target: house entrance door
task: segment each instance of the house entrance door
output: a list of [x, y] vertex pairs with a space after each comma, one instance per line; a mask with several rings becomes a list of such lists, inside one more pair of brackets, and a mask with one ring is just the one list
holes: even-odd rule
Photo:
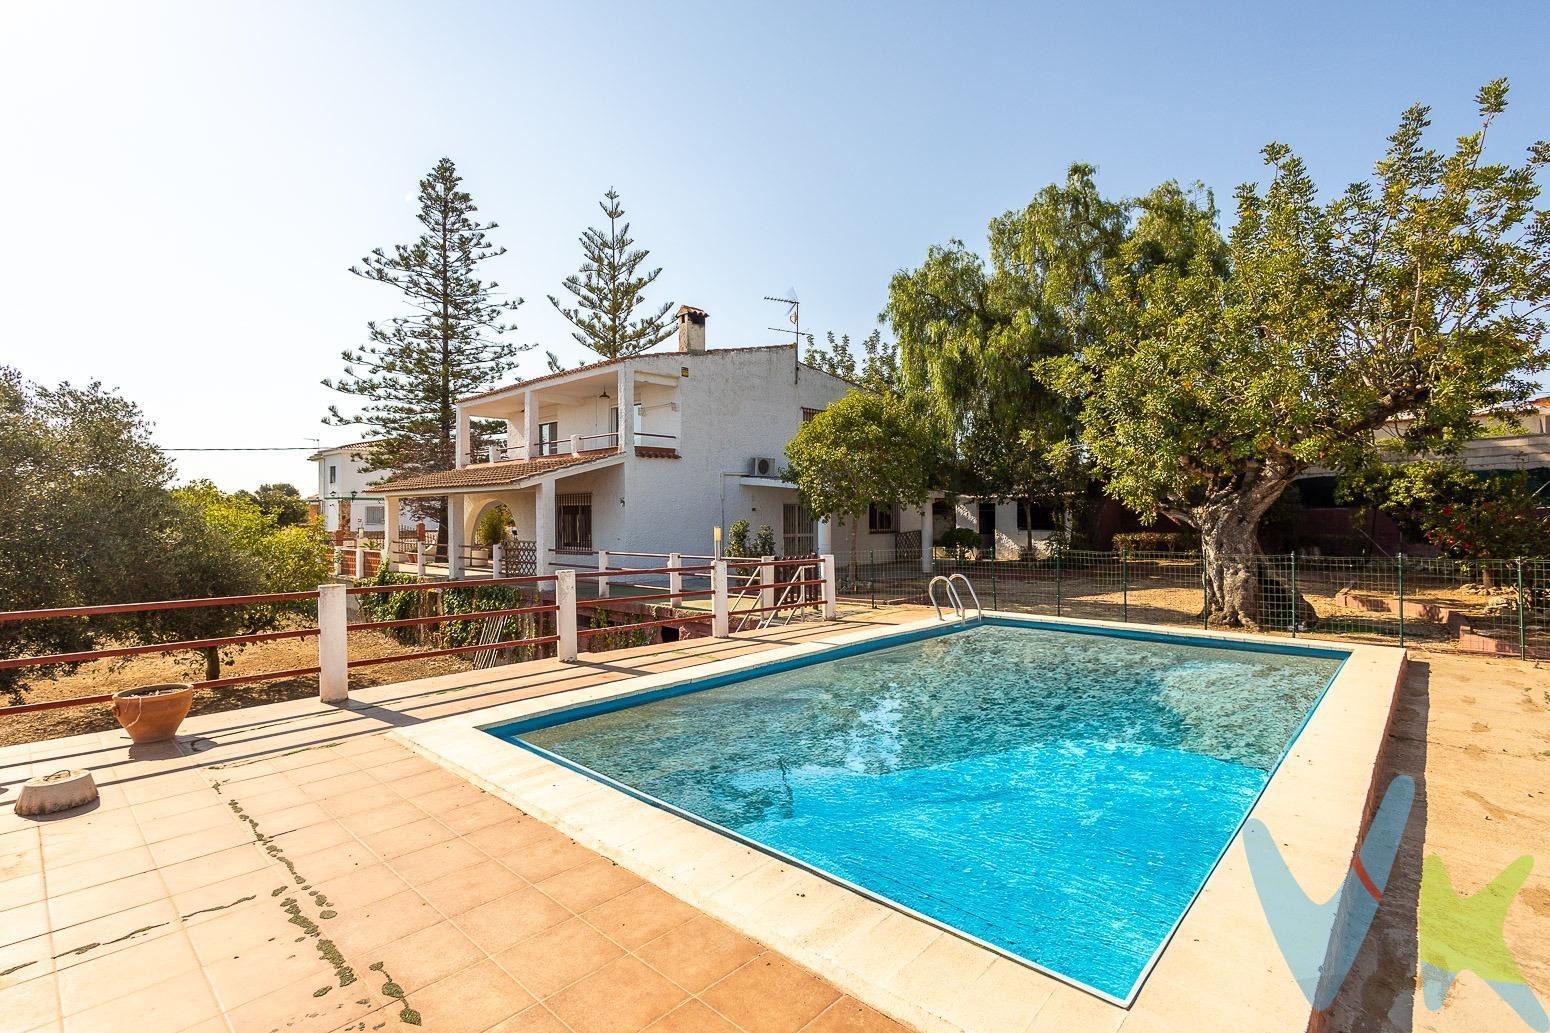
[[813, 516], [806, 506], [799, 503], [786, 503], [783, 507], [783, 516], [782, 555], [788, 557], [798, 557], [814, 555], [815, 546], [815, 524]]

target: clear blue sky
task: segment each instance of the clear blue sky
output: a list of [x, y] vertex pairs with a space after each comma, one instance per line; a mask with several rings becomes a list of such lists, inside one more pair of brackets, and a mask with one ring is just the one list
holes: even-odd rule
[[[796, 4], [20, 3], [0, 5], [0, 199], [0, 357], [37, 381], [101, 379], [142, 404], [166, 447], [298, 445], [349, 437], [318, 422], [334, 395], [317, 382], [340, 371], [339, 349], [361, 342], [365, 321], [395, 312], [393, 292], [345, 272], [369, 248], [411, 239], [415, 229], [407, 196], [438, 157], [451, 155], [508, 254], [495, 262], [497, 279], [528, 300], [518, 315], [526, 376], [542, 372], [545, 347], [575, 363], [581, 354], [546, 298], [581, 259], [575, 237], [599, 216], [594, 201], [611, 184], [622, 192], [638, 238], [664, 269], [655, 297], [706, 308], [712, 347], [775, 342], [782, 313], [759, 298], [797, 288], [806, 327], [865, 335], [875, 323], [889, 276], [950, 236], [981, 244], [986, 223], [1080, 160], [1096, 163], [1106, 191], [1134, 195], [1165, 179], [1203, 180], [1225, 201], [1236, 183], [1261, 176], [1258, 148], [1273, 138], [1293, 145], [1327, 189], [1366, 174], [1403, 107], [1418, 100], [1434, 105], [1439, 142], [1470, 128], [1474, 89], [1497, 75], [1513, 79], [1513, 105], [1493, 137], [1497, 154], [1515, 159], [1534, 136], [1550, 136], [1550, 9], [1542, 3], [931, 4]], [[179, 456], [183, 476], [210, 476], [227, 488], [312, 477], [301, 454]]]

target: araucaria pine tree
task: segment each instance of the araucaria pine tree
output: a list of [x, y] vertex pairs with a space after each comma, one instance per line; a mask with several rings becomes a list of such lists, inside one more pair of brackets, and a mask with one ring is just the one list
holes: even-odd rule
[[599, 205], [608, 220], [608, 229], [588, 228], [580, 238], [585, 259], [578, 274], [565, 278], [564, 288], [576, 298], [576, 307], [567, 308], [554, 296], [548, 297], [559, 312], [577, 328], [572, 335], [578, 342], [609, 360], [642, 352], [663, 341], [676, 330], [669, 316], [670, 302], [636, 320], [631, 318], [636, 307], [644, 303], [643, 293], [661, 274], [660, 268], [641, 273], [640, 268], [650, 251], [632, 248], [633, 243], [618, 192], [610, 188]]
[[[415, 242], [372, 250], [351, 273], [392, 286], [401, 293], [410, 311], [385, 322], [368, 322], [369, 344], [342, 352], [346, 367], [343, 378], [322, 381], [326, 386], [367, 399], [359, 414], [346, 417], [334, 405], [324, 423], [335, 426], [362, 425], [381, 439], [366, 452], [367, 469], [416, 474], [452, 469], [455, 464], [455, 400], [491, 386], [516, 366], [516, 355], [530, 347], [502, 339], [515, 325], [508, 321], [523, 299], [501, 297], [498, 283], [479, 278], [478, 264], [506, 253], [504, 248], [489, 244], [486, 234], [498, 224], [477, 222], [472, 197], [462, 189], [454, 162], [444, 157], [419, 184], [419, 220], [424, 230]], [[493, 429], [476, 421], [472, 427], [475, 452]]]

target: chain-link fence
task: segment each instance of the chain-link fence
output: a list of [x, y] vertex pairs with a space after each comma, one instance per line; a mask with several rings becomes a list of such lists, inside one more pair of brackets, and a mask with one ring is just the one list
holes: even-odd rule
[[[1271, 634], [1338, 638], [1485, 655], [1550, 659], [1550, 558], [1468, 561], [1402, 556], [1340, 557], [1275, 554], [1256, 557], [1260, 631]], [[970, 580], [984, 608], [1114, 621], [1201, 627], [1206, 621], [1207, 577], [1199, 555], [1070, 550], [1044, 558], [1002, 561], [936, 558], [927, 573], [918, 559], [897, 559], [893, 553], [864, 553], [837, 557], [841, 598], [874, 606], [928, 603], [928, 586], [932, 576], [961, 574]]]

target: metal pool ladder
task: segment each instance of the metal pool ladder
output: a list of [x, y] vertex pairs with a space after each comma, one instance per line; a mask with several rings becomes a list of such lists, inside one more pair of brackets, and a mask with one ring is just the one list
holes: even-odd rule
[[982, 608], [972, 585], [966, 577], [959, 572], [949, 577], [938, 575], [928, 583], [928, 598], [937, 611], [938, 620], [944, 619], [941, 605], [936, 596], [936, 589], [939, 583], [946, 589], [948, 601], [958, 619], [962, 620], [966, 618], [966, 608], [954, 582], [961, 582], [972, 600], [978, 615], [982, 614]]

